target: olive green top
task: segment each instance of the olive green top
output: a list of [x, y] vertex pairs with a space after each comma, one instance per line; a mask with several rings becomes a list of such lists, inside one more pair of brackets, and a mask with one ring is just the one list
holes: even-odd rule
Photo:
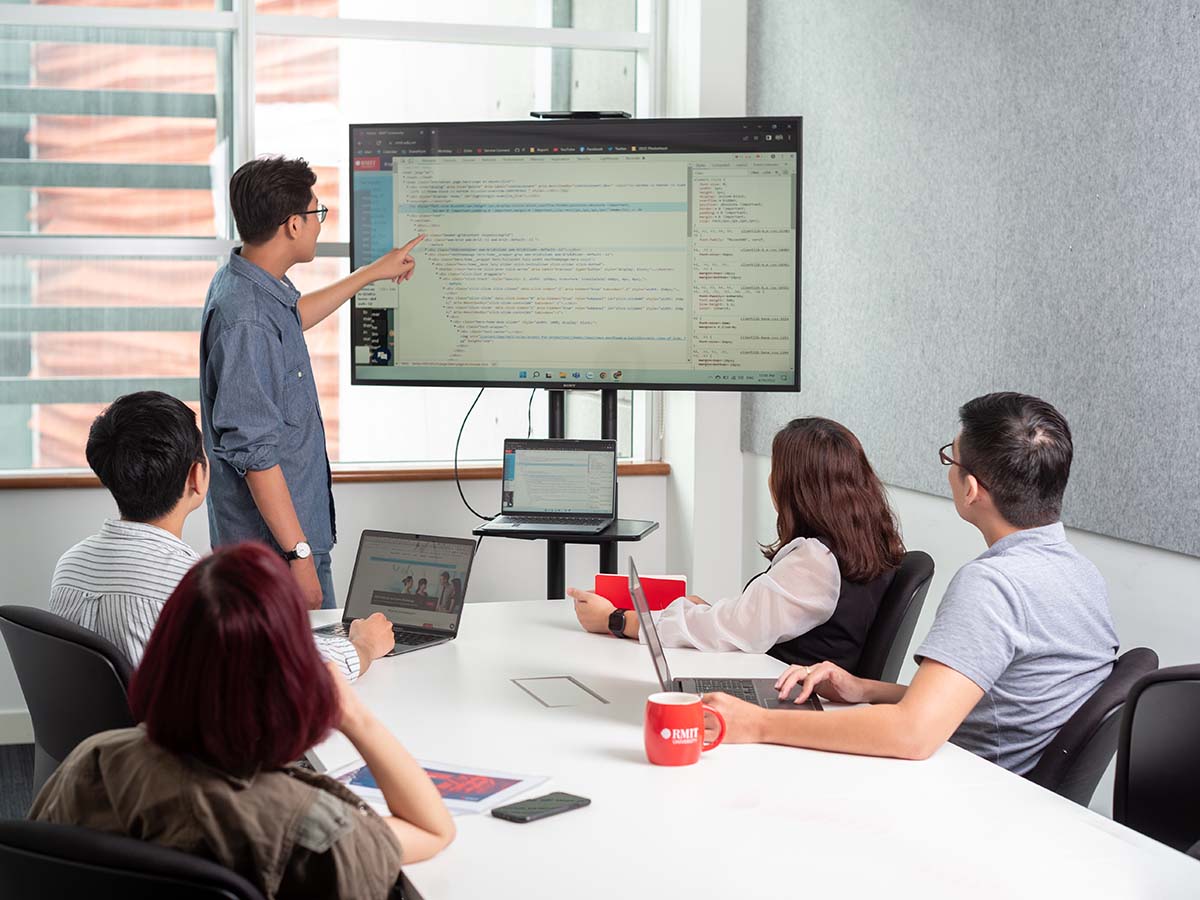
[[195, 759], [178, 755], [152, 743], [142, 727], [100, 732], [77, 746], [40, 791], [29, 814], [31, 819], [82, 826], [137, 838], [213, 860], [254, 883], [267, 898], [387, 898], [400, 873], [401, 848], [389, 826], [346, 787], [330, 778], [292, 767], [237, 778]]

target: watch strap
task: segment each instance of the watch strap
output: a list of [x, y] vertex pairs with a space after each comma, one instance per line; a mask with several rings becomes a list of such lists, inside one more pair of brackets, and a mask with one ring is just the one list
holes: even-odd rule
[[[281, 554], [284, 560], [288, 562], [306, 558], [311, 558], [313, 554], [310, 546], [304, 541], [299, 541], [297, 545], [290, 550], [282, 550]], [[297, 550], [302, 544], [307, 547], [309, 551], [307, 555], [301, 555]]]
[[615, 637], [622, 638], [626, 638], [624, 632], [627, 610], [623, 609], [615, 609], [610, 615], [608, 621], [608, 629]]

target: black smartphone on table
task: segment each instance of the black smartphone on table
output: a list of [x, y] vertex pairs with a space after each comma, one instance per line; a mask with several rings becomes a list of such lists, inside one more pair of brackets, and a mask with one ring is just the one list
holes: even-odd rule
[[562, 792], [555, 792], [539, 797], [520, 801], [495, 808], [491, 811], [493, 816], [509, 821], [526, 823], [589, 805], [590, 799]]

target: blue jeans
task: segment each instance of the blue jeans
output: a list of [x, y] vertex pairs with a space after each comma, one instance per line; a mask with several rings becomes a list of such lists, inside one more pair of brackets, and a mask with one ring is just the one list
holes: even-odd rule
[[323, 593], [322, 609], [332, 609], [337, 608], [331, 569], [331, 558], [329, 553], [313, 552], [313, 558], [317, 574]]

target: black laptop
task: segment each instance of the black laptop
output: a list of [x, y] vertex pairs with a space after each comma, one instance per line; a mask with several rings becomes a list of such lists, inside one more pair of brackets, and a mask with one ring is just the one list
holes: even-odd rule
[[630, 558], [630, 590], [642, 633], [645, 638], [658, 679], [663, 691], [692, 693], [701, 695], [712, 692], [723, 692], [764, 708], [819, 711], [824, 708], [814, 692], [804, 704], [793, 703], [798, 687], [786, 698], [780, 701], [774, 678], [673, 678], [654, 622], [632, 558]]
[[568, 440], [506, 439], [504, 443], [501, 514], [478, 529], [476, 533], [503, 534], [540, 532], [587, 535], [600, 533], [613, 524], [616, 498], [616, 442], [612, 440]]
[[476, 542], [470, 539], [363, 530], [341, 622], [313, 629], [316, 633], [348, 636], [351, 622], [382, 612], [392, 623], [396, 646], [386, 655], [391, 656], [450, 641], [458, 634], [467, 584]]

